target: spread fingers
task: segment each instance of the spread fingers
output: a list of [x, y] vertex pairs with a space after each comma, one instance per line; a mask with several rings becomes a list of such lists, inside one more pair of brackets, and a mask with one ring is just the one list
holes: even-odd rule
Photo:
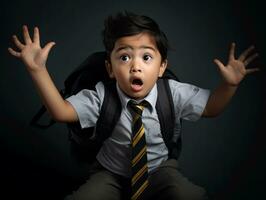
[[19, 52], [17, 52], [11, 48], [8, 48], [9, 53], [12, 55], [16, 57], [20, 57], [21, 55], [21, 53]]
[[19, 40], [16, 35], [13, 35], [12, 37], [15, 44], [20, 50], [22, 50], [24, 46]]
[[28, 44], [32, 43], [32, 41], [30, 37], [28, 29], [26, 25], [24, 25], [23, 28], [23, 35], [25, 43]]

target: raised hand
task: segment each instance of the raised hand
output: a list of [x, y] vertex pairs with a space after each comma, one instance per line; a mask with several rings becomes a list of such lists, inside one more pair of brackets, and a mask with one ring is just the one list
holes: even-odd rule
[[14, 49], [8, 47], [8, 51], [14, 56], [21, 59], [24, 63], [29, 71], [32, 72], [37, 71], [46, 67], [46, 63], [48, 56], [49, 53], [51, 49], [55, 44], [54, 42], [50, 42], [45, 45], [44, 48], [41, 48], [40, 43], [40, 36], [38, 27], [34, 27], [34, 32], [33, 39], [31, 39], [27, 26], [23, 25], [23, 32], [24, 44], [18, 39], [16, 35], [13, 35], [13, 40], [15, 44], [19, 51], [15, 51]]
[[237, 86], [246, 75], [252, 73], [256, 71], [259, 71], [259, 68], [253, 68], [247, 69], [246, 67], [259, 55], [256, 53], [252, 53], [253, 49], [254, 51], [254, 46], [252, 46], [247, 49], [236, 59], [235, 56], [235, 43], [232, 43], [231, 46], [229, 53], [229, 57], [228, 62], [226, 66], [219, 60], [214, 58], [214, 62], [217, 64], [222, 77], [226, 83], [232, 86]]

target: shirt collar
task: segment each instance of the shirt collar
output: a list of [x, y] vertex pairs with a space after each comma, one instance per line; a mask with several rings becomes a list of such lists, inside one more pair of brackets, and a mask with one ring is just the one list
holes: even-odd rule
[[146, 97], [140, 100], [136, 100], [132, 99], [123, 92], [120, 88], [117, 82], [116, 85], [116, 86], [119, 97], [121, 102], [122, 108], [126, 109], [127, 105], [130, 100], [132, 100], [138, 103], [139, 103], [144, 100], [146, 100], [149, 104], [152, 110], [155, 109], [157, 98], [158, 93], [157, 89], [157, 85], [155, 82], [155, 84], [151, 90]]

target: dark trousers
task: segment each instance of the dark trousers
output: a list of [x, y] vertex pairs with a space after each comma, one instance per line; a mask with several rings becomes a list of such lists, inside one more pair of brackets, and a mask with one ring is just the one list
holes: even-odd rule
[[[192, 200], [203, 200], [208, 199], [205, 190], [201, 187], [194, 184], [182, 175], [178, 170], [178, 165], [176, 159], [169, 159], [158, 167], [154, 172], [149, 175], [149, 187], [147, 188], [143, 199], [148, 200]], [[99, 163], [95, 163], [95, 165], [92, 169], [90, 177], [85, 184], [81, 185], [79, 189], [66, 197], [65, 200], [130, 200], [130, 179], [124, 178], [109, 171], [102, 167]]]

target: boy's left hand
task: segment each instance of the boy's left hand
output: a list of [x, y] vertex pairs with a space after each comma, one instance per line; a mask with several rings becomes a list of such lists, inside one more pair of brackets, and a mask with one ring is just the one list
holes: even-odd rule
[[236, 59], [235, 58], [235, 43], [232, 43], [231, 46], [229, 53], [229, 58], [228, 62], [226, 66], [224, 66], [222, 62], [217, 59], [214, 59], [214, 61], [218, 66], [220, 72], [224, 80], [228, 85], [233, 86], [238, 86], [238, 85], [245, 76], [246, 75], [255, 72], [255, 71], [259, 71], [259, 68], [246, 69], [246, 68], [250, 62], [251, 63], [258, 55], [257, 53], [252, 53], [251, 55], [251, 51], [255, 48], [252, 46], [247, 49]]

